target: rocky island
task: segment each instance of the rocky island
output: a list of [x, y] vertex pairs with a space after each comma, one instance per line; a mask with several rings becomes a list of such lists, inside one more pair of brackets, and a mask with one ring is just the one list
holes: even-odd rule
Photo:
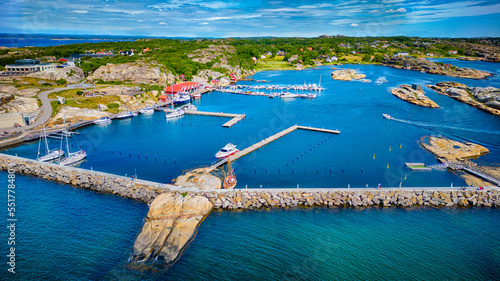
[[472, 158], [476, 158], [482, 155], [489, 153], [489, 150], [483, 146], [467, 142], [460, 142], [445, 138], [431, 136], [427, 138], [425, 137], [421, 140], [421, 145], [428, 151], [435, 155], [442, 162], [455, 161], [459, 161]]
[[437, 104], [426, 96], [423, 91], [420, 87], [413, 87], [407, 84], [403, 84], [396, 88], [391, 89], [390, 92], [395, 96], [410, 103], [426, 107], [433, 108], [440, 108]]
[[364, 78], [367, 76], [364, 74], [357, 74], [355, 69], [342, 69], [340, 70], [336, 70], [331, 73], [331, 78], [335, 80], [347, 81], [351, 81], [352, 79], [357, 80], [359, 80]]
[[443, 82], [440, 82], [435, 85], [427, 85], [427, 86], [440, 94], [448, 96], [454, 99], [472, 106], [489, 113], [500, 116], [500, 89], [492, 87], [469, 87], [461, 83], [450, 81]]
[[483, 71], [469, 68], [463, 68], [454, 66], [449, 64], [437, 63], [428, 60], [424, 58], [400, 57], [394, 57], [390, 58], [386, 58], [383, 63], [384, 65], [389, 66], [395, 68], [420, 71], [426, 73], [454, 77], [474, 79], [484, 79], [494, 74]]

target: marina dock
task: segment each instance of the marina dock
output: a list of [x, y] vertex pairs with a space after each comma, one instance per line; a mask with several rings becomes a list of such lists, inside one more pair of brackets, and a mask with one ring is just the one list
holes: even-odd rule
[[[309, 127], [294, 125], [282, 131], [248, 147], [236, 153], [230, 157], [231, 161], [237, 160], [238, 159], [264, 146], [292, 132], [298, 129], [314, 131], [327, 133], [338, 134], [341, 132], [336, 130], [331, 130], [320, 128]], [[208, 173], [213, 171], [221, 166], [226, 164], [229, 158], [226, 158], [219, 161], [213, 165], [209, 167], [206, 171]]]
[[[227, 128], [231, 127], [237, 123], [245, 118], [247, 116], [244, 114], [237, 114], [218, 112], [207, 112], [201, 111], [187, 110], [186, 109], [185, 114], [198, 115], [207, 116], [224, 117], [233, 118], [227, 122], [223, 124], [223, 127], [227, 127]], [[165, 112], [169, 113], [174, 111], [175, 110], [169, 109], [164, 109]]]

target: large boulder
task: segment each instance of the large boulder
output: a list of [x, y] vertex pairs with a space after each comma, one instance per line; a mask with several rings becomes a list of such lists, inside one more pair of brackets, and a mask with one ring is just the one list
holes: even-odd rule
[[69, 83], [77, 83], [84, 79], [84, 74], [82, 69], [78, 67], [74, 66], [71, 66], [63, 68], [58, 68], [51, 70], [42, 71], [33, 73], [27, 75], [27, 77], [37, 78], [47, 80], [56, 80], [65, 79]]
[[221, 178], [205, 173], [205, 169], [201, 168], [202, 169], [197, 169], [186, 173], [178, 177], [175, 181], [175, 185], [181, 186], [185, 188], [195, 188], [203, 190], [221, 189], [222, 183]]
[[136, 239], [133, 246], [133, 261], [144, 263], [155, 261], [165, 266], [171, 265], [178, 257], [189, 241], [193, 238], [199, 224], [203, 219], [212, 209], [213, 205], [206, 197], [194, 195], [186, 194], [163, 193], [156, 197], [151, 204], [144, 224], [141, 232]]
[[15, 98], [7, 103], [0, 106], [0, 113], [26, 113], [35, 111], [39, 109], [38, 100], [35, 98], [23, 97], [15, 96]]
[[122, 81], [129, 80], [136, 83], [146, 83], [165, 84], [167, 80], [167, 75], [157, 66], [153, 66], [148, 64], [134, 63], [114, 64], [108, 63], [107, 65], [99, 67], [93, 74], [93, 80], [100, 79], [104, 81]]
[[340, 69], [342, 70], [337, 70], [332, 72], [331, 74], [331, 78], [335, 80], [350, 81], [353, 79], [356, 80], [362, 79], [366, 77], [366, 75], [364, 74], [357, 74], [356, 70], [352, 69]]

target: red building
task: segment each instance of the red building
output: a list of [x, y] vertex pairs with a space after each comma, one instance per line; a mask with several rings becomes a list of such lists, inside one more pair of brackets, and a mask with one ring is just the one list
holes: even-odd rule
[[193, 90], [199, 89], [201, 86], [201, 84], [194, 82], [182, 82], [184, 83], [177, 84], [170, 86], [166, 86], [165, 89], [165, 95], [175, 95], [179, 93], [183, 92], [187, 93]]

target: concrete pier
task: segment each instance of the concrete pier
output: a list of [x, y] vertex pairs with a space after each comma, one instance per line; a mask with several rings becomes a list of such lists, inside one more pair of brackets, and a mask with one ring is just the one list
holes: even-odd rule
[[[237, 160], [238, 159], [264, 146], [292, 132], [298, 129], [313, 131], [322, 132], [326, 133], [339, 134], [340, 131], [321, 128], [308, 127], [302, 126], [294, 125], [282, 131], [248, 147], [236, 153], [230, 157], [231, 161]], [[227, 163], [228, 157], [219, 161], [207, 169], [207, 172], [211, 172], [223, 165]]]

